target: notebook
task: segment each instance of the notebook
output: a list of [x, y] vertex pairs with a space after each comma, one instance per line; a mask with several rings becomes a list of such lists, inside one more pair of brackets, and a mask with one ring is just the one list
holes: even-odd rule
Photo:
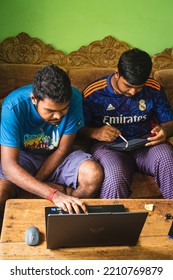
[[98, 206], [97, 205], [93, 206], [88, 206], [88, 214], [81, 213], [79, 214], [70, 214], [61, 210], [57, 207], [45, 207], [46, 229], [46, 233], [47, 249], [55, 249], [67, 247], [74, 247], [107, 246], [135, 246], [137, 242], [147, 217], [148, 212], [126, 212], [123, 205], [102, 205]]

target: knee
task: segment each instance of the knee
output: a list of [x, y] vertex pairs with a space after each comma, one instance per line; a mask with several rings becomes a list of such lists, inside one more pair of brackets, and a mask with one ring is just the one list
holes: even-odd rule
[[154, 146], [153, 151], [152, 157], [155, 169], [156, 168], [171, 168], [172, 170], [173, 162], [173, 154], [172, 147], [167, 144], [162, 144]]
[[83, 162], [80, 167], [78, 179], [79, 183], [79, 185], [83, 185], [85, 188], [87, 193], [86, 196], [91, 197], [95, 196], [97, 194], [101, 187], [104, 179], [104, 173], [102, 168], [96, 161], [90, 160], [86, 160], [88, 161]]
[[98, 186], [99, 188], [102, 184], [104, 179], [104, 174], [103, 169], [100, 164], [99, 164], [95, 161], [90, 161], [86, 164], [88, 164], [88, 167], [86, 169], [86, 174], [88, 175], [88, 179], [86, 176], [86, 180], [88, 181], [88, 184], [92, 184]]

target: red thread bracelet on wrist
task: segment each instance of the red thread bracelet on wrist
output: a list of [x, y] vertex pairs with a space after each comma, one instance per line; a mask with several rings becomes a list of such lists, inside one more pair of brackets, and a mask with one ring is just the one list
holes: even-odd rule
[[50, 193], [47, 199], [51, 201], [52, 201], [52, 199], [54, 195], [57, 191], [57, 189], [52, 189], [50, 192]]

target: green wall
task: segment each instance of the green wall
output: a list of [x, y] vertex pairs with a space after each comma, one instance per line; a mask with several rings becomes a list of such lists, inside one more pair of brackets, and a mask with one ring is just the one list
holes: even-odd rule
[[173, 47], [173, 0], [109, 0], [56, 0], [0, 0], [0, 41], [10, 36], [15, 36], [21, 32], [26, 32], [31, 36], [40, 38], [46, 43], [50, 43], [56, 48], [68, 53], [79, 48], [80, 46], [88, 44], [94, 40], [98, 40], [102, 39], [106, 36], [111, 35], [120, 40], [128, 43], [132, 46], [146, 50], [151, 55], [159, 52], [166, 48]]

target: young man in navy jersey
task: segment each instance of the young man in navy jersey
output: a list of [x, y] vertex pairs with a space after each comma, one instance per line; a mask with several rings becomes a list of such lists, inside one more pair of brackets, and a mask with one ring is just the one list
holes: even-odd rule
[[[153, 176], [161, 191], [164, 198], [173, 198], [173, 149], [170, 145], [166, 143], [167, 138], [173, 135], [173, 112], [168, 102], [165, 94], [159, 83], [153, 79], [149, 78], [152, 67], [152, 62], [150, 56], [144, 51], [137, 49], [131, 49], [123, 53], [120, 58], [114, 73], [108, 76], [99, 79], [86, 87], [83, 93], [83, 108], [84, 112], [85, 126], [80, 129], [80, 133], [91, 140], [90, 151], [94, 157], [102, 166], [104, 170], [104, 180], [100, 194], [100, 198], [127, 198], [131, 193], [130, 189], [132, 182], [135, 169], [143, 173]], [[122, 141], [120, 135], [124, 136], [127, 140], [143, 136], [149, 134], [148, 143], [144, 146], [131, 151], [120, 151], [110, 148], [113, 142], [117, 143]], [[153, 128], [153, 120], [157, 121]]]
[[66, 73], [61, 69], [53, 65], [41, 68], [36, 74], [34, 78], [33, 85], [28, 85], [15, 90], [6, 97], [2, 107], [1, 128], [1, 153], [0, 176], [0, 205], [2, 211], [6, 200], [9, 198], [18, 198], [23, 190], [52, 201], [54, 204], [71, 213], [75, 212], [79, 213], [81, 207], [86, 213], [86, 205], [78, 198], [96, 197], [103, 181], [103, 171], [99, 164], [95, 161], [91, 155], [80, 150], [74, 150], [73, 147], [74, 140], [77, 132], [84, 124], [82, 106], [82, 97], [80, 92], [76, 88], [71, 87], [70, 80]]

